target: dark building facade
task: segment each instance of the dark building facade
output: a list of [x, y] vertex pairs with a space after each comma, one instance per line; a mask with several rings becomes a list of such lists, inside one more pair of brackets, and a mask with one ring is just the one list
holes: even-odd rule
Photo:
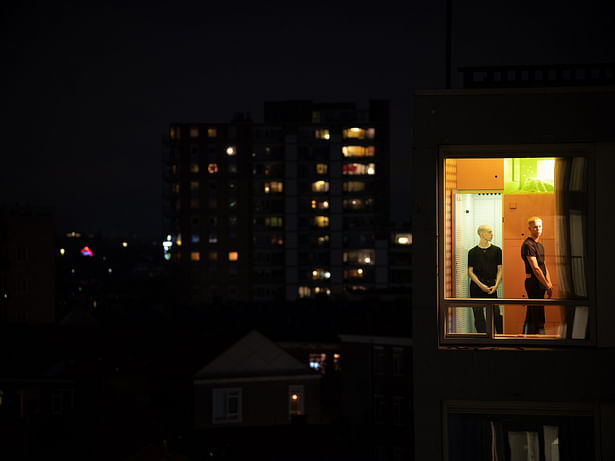
[[[614, 256], [611, 234], [613, 207], [611, 203], [615, 142], [610, 117], [615, 101], [613, 87], [512, 88], [516, 85], [507, 80], [506, 88], [478, 88], [416, 92], [413, 167], [414, 279], [413, 318], [416, 459], [444, 460], [575, 459], [614, 459], [615, 407], [615, 316], [609, 300], [610, 270]], [[468, 251], [478, 243], [477, 226], [486, 224], [493, 229], [493, 243], [502, 249], [503, 279], [496, 298], [472, 298], [469, 291]], [[539, 220], [543, 227], [539, 237], [550, 278], [549, 299], [544, 299], [527, 287], [533, 273], [524, 269], [521, 246]], [[486, 329], [476, 328], [479, 312], [486, 318]]]
[[[388, 258], [389, 236], [379, 237], [377, 233], [387, 229], [389, 214], [389, 111], [387, 101], [371, 101], [368, 111], [360, 111], [352, 104], [316, 104], [309, 101], [266, 102], [263, 123], [256, 123], [244, 117], [238, 117], [230, 123], [208, 124], [172, 124], [169, 131], [168, 156], [165, 160], [166, 191], [167, 257], [178, 266], [185, 284], [182, 288], [187, 303], [209, 303], [219, 300], [268, 302], [320, 297], [345, 298], [347, 294], [389, 287]], [[409, 239], [401, 239], [409, 250]]]

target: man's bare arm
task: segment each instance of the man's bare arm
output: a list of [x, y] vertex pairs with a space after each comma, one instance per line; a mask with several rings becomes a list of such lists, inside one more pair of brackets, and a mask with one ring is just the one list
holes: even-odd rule
[[[537, 260], [535, 256], [527, 256], [527, 259], [534, 274], [539, 281], [546, 289], [550, 291], [552, 289], [552, 285], [550, 281], [550, 276], [548, 280], [543, 273], [538, 265]], [[549, 270], [546, 270], [547, 275]]]
[[468, 272], [469, 276], [472, 280], [483, 292], [488, 293], [489, 291], [489, 287], [480, 281], [473, 271], [473, 266], [469, 266], [468, 268]]

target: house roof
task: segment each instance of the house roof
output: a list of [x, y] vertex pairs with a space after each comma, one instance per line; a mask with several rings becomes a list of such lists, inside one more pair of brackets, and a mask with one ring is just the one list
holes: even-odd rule
[[313, 370], [292, 356], [275, 343], [257, 331], [252, 330], [198, 371], [195, 375], [195, 379], [214, 378], [250, 377], [257, 376], [278, 376], [316, 374]]

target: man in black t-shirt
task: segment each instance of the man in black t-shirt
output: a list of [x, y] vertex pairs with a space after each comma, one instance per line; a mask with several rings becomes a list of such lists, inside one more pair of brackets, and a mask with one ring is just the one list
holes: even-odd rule
[[[497, 298], [497, 289], [502, 279], [502, 250], [498, 247], [490, 243], [493, 237], [493, 232], [491, 227], [487, 225], [480, 225], [477, 230], [480, 239], [479, 244], [470, 250], [468, 254], [468, 274], [471, 280], [470, 285], [470, 296], [473, 298]], [[473, 307], [475, 323], [475, 327], [478, 333], [482, 333], [486, 332], [486, 324], [484, 312], [484, 308], [480, 307]], [[502, 317], [498, 307], [494, 307], [493, 311], [494, 315], [494, 324], [496, 333], [502, 333]]]
[[[543, 299], [546, 293], [549, 299], [552, 295], [552, 285], [549, 272], [544, 259], [544, 247], [539, 241], [543, 231], [542, 218], [535, 216], [528, 219], [528, 228], [530, 232], [530, 236], [523, 242], [521, 249], [521, 253], [525, 266], [525, 288], [529, 299]], [[526, 316], [524, 324], [524, 334], [545, 334], [544, 328], [545, 320], [544, 306], [527, 306]]]

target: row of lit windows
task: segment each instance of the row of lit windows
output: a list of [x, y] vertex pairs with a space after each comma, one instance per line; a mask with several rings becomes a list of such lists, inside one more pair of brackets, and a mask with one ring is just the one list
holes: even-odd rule
[[[373, 139], [375, 136], [375, 128], [366, 128], [353, 127], [351, 128], [345, 129], [341, 132], [344, 139]], [[331, 137], [330, 130], [325, 128], [317, 128], [314, 132], [315, 139], [329, 140]]]
[[[239, 255], [237, 251], [229, 251], [227, 254], [227, 259], [231, 262], [235, 262], [239, 260]], [[197, 251], [192, 251], [190, 254], [191, 261], [197, 262], [201, 260], [201, 252]], [[208, 253], [208, 260], [213, 261], [218, 261], [218, 251], [213, 251]]]

